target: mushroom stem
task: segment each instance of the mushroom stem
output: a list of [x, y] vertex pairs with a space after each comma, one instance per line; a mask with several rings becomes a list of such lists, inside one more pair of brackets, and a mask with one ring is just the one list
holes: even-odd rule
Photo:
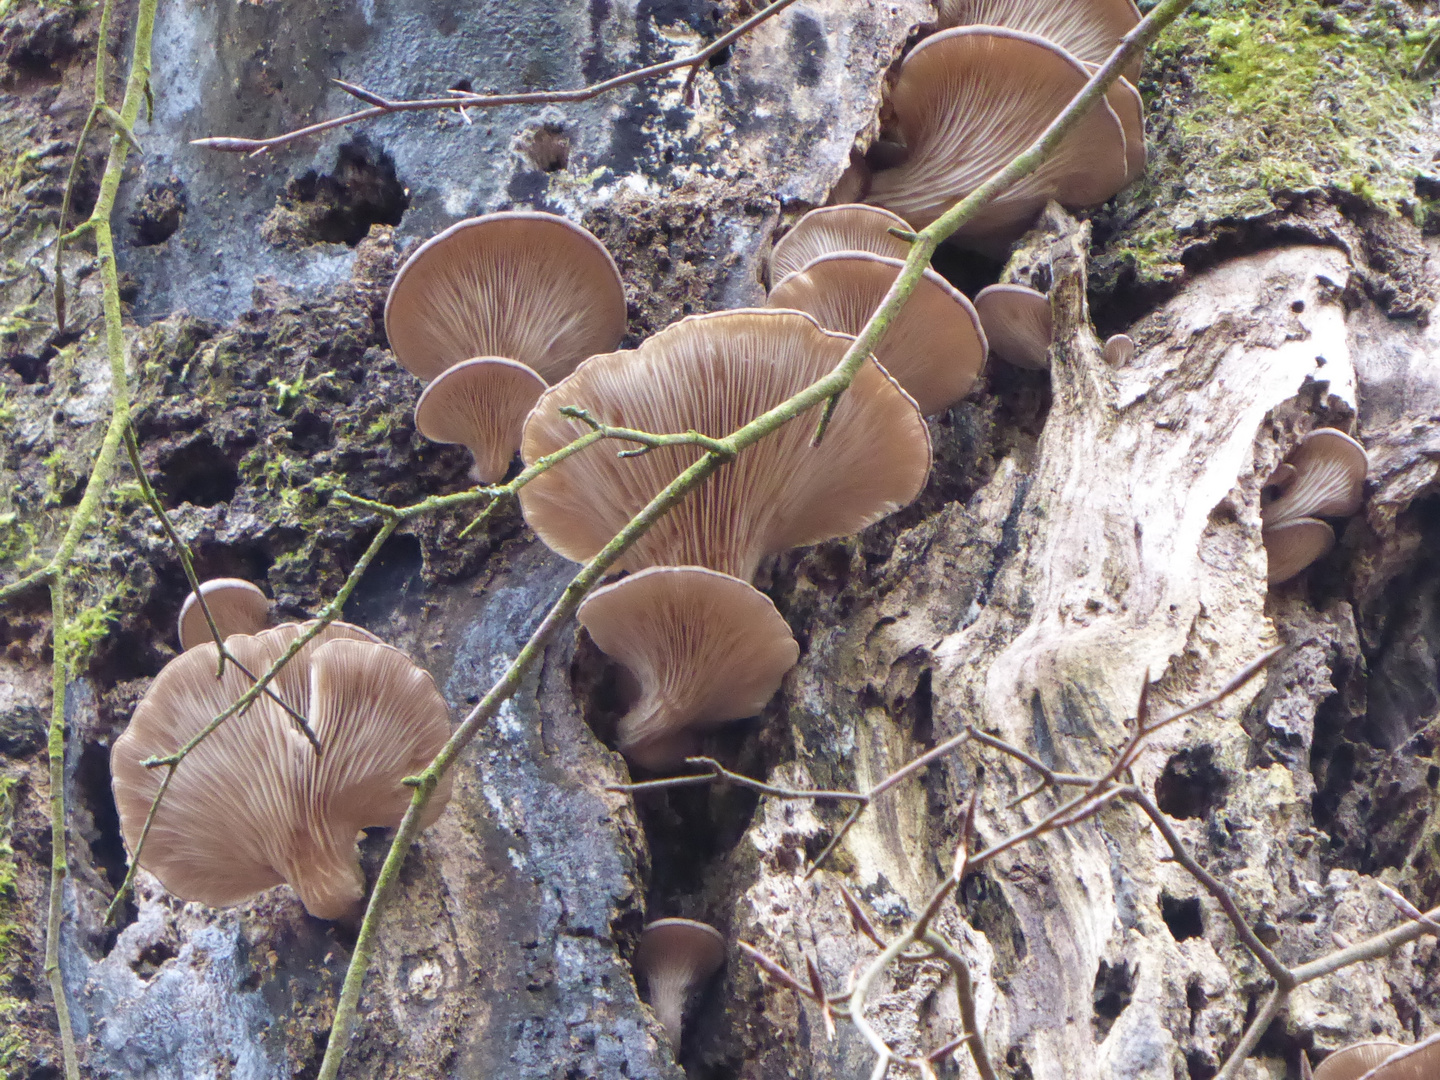
[[690, 986], [690, 972], [681, 970], [667, 970], [650, 976], [647, 982], [651, 1008], [666, 1031], [674, 1048], [678, 1051], [681, 1044], [683, 1021], [683, 1011]]

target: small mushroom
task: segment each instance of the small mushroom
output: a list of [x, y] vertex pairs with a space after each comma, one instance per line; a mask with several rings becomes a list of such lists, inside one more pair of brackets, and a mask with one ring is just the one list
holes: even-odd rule
[[[1262, 520], [1268, 529], [1302, 518], [1350, 516], [1358, 510], [1363, 499], [1363, 487], [1368, 468], [1368, 460], [1363, 446], [1347, 435], [1333, 428], [1319, 428], [1309, 432], [1285, 461], [1295, 470], [1279, 497], [1262, 508]], [[1277, 483], [1272, 475], [1270, 484]]]
[[[987, 26], [950, 29], [923, 40], [906, 58], [890, 96], [891, 109], [910, 156], [902, 166], [874, 173], [866, 201], [893, 210], [917, 229], [929, 224], [1028, 147], [1089, 80], [1086, 66], [1059, 46], [1028, 33]], [[996, 254], [1018, 237], [1050, 198], [1072, 208], [1103, 204], [1127, 183], [1131, 167], [1124, 124], [1108, 102], [1086, 114], [1041, 168], [1008, 189], [955, 234], [958, 242]]]
[[[402, 780], [426, 767], [450, 737], [449, 712], [430, 675], [398, 650], [378, 642], [367, 632], [337, 621], [300, 649], [271, 684], [277, 695], [307, 719], [323, 751], [318, 756], [282, 708], [265, 695], [222, 724], [177, 765], [143, 848], [141, 862], [174, 896], [215, 906], [231, 905], [284, 881], [293, 886], [309, 913], [325, 920], [358, 915], [365, 885], [355, 844], [363, 827], [398, 825], [412, 798]], [[167, 769], [145, 767], [145, 760], [173, 755], [251, 687], [250, 679], [232, 663], [216, 678], [218, 653], [213, 643], [196, 646], [166, 665], [154, 681], [112, 750], [113, 789], [125, 842], [132, 856]], [[230, 636], [226, 646], [251, 672], [264, 672], [306, 628], [284, 623], [255, 635]], [[434, 823], [449, 797], [450, 779], [445, 777], [428, 805], [422, 823]]]
[[691, 994], [702, 986], [725, 963], [726, 941], [720, 933], [707, 924], [687, 919], [670, 918], [655, 921], [644, 927], [634, 960], [635, 972], [646, 981], [650, 1006], [667, 1032], [676, 1051], [680, 1048], [683, 1010]]
[[1113, 367], [1118, 367], [1126, 365], [1134, 359], [1136, 352], [1135, 342], [1126, 334], [1116, 334], [1107, 339], [1103, 347], [1103, 356], [1107, 364]]
[[769, 281], [772, 286], [791, 274], [803, 269], [822, 256], [838, 252], [866, 252], [903, 260], [909, 255], [910, 244], [888, 232], [892, 227], [909, 231], [909, 225], [899, 216], [879, 207], [856, 203], [822, 207], [808, 212], [776, 244], [769, 258]]
[[[979, 318], [969, 300], [929, 268], [913, 294], [876, 347], [876, 358], [914, 400], [924, 415], [938, 414], [968, 394], [983, 365], [988, 345]], [[822, 255], [778, 283], [770, 295], [768, 306], [801, 310], [811, 315], [827, 330], [857, 335], [884, 298], [903, 267], [903, 260], [856, 251]]]
[[1044, 294], [1026, 286], [1015, 284], [996, 284], [983, 289], [977, 294], [974, 305], [992, 352], [1001, 359], [1017, 367], [1040, 370], [1049, 368], [1049, 350], [1052, 334], [1052, 318], [1049, 300]]
[[[264, 629], [269, 623], [270, 601], [258, 587], [243, 579], [217, 578], [201, 583], [199, 590], [223, 640], [234, 634], [254, 634]], [[187, 650], [213, 639], [195, 592], [190, 592], [182, 605], [178, 620], [178, 634], [182, 650]]]
[[421, 434], [435, 442], [464, 444], [475, 458], [470, 474], [475, 481], [486, 485], [502, 479], [519, 444], [524, 420], [545, 388], [545, 381], [524, 364], [497, 357], [484, 357], [463, 361], [445, 370], [427, 386], [416, 404], [415, 423]]
[[760, 713], [798, 657], [798, 647], [786, 623], [767, 596], [743, 581], [702, 567], [651, 567], [593, 591], [579, 607], [578, 617], [600, 649], [624, 665], [640, 683], [639, 699], [619, 722], [618, 747], [629, 760], [655, 771], [681, 764], [695, 748], [700, 731]]
[[[1392, 1055], [1404, 1049], [1401, 1044], [1391, 1041], [1366, 1041], [1345, 1047], [1329, 1055], [1313, 1072], [1313, 1080], [1357, 1080], [1381, 1064]], [[1377, 1075], [1376, 1080], [1401, 1080], [1401, 1074], [1388, 1069]], [[1425, 1073], [1414, 1073], [1412, 1077], [1407, 1075], [1404, 1080], [1430, 1080]]]
[[620, 275], [604, 246], [589, 232], [556, 215], [514, 210], [460, 221], [419, 246], [398, 272], [385, 304], [385, 331], [400, 364], [427, 382], [452, 365], [474, 357], [502, 357], [525, 364], [549, 383], [565, 376], [586, 356], [615, 348], [626, 329], [626, 305]]
[[[978, 24], [1005, 27], [1030, 33], [1055, 43], [1083, 61], [1097, 65], [1103, 63], [1142, 17], [1132, 0], [1031, 0], [938, 0], [939, 25], [943, 27]], [[1138, 79], [1141, 64], [1139, 58], [1123, 71], [1132, 83]]]
[[[856, 532], [917, 497], [930, 466], [929, 432], [915, 403], [876, 362], [864, 363], [836, 407], [821, 446], [811, 446], [822, 408], [814, 407], [738, 455], [641, 536], [614, 565], [616, 570], [658, 565], [705, 566], [749, 582], [764, 555]], [[568, 444], [591, 428], [558, 412], [561, 406], [583, 407], [599, 422], [659, 433], [695, 431], [714, 438], [724, 437], [811, 384], [836, 366], [854, 339], [822, 330], [809, 315], [787, 310], [743, 309], [688, 317], [646, 340], [639, 348], [591, 357], [566, 379], [547, 390], [526, 421], [521, 453], [527, 464]], [[703, 452], [693, 446], [668, 446], [623, 459], [603, 448], [569, 457], [524, 486], [519, 497], [527, 521], [548, 546], [571, 560], [586, 561], [607, 544], [650, 500]]]
[[1268, 557], [1268, 583], [1277, 584], [1290, 579], [1327, 553], [1334, 545], [1334, 532], [1328, 523], [1312, 518], [1297, 518], [1262, 530], [1262, 538]]

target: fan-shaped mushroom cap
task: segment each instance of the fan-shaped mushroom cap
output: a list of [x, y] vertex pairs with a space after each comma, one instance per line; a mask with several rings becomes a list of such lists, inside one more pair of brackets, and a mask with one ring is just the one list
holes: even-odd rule
[[[897, 212], [916, 228], [928, 225], [1032, 143], [1089, 80], [1086, 66], [1058, 46], [1031, 34], [991, 27], [961, 27], [936, 34], [920, 43], [905, 60], [889, 101], [911, 155], [904, 165], [874, 174], [866, 201]], [[1051, 197], [1071, 208], [1098, 205], [1117, 193], [1127, 182], [1128, 169], [1125, 127], [1109, 104], [1092, 109], [1039, 169], [1007, 190], [954, 235], [960, 243], [994, 252], [1016, 239]]]
[[[355, 838], [363, 827], [398, 825], [412, 798], [401, 779], [426, 767], [450, 736], [448, 709], [429, 675], [403, 654], [356, 627], [334, 622], [300, 650], [270, 686], [309, 722], [323, 749], [319, 757], [283, 710], [265, 695], [220, 726], [179, 764], [142, 850], [142, 863], [174, 896], [215, 906], [234, 904], [266, 888], [288, 881], [313, 916], [331, 919], [355, 914], [364, 891]], [[133, 853], [166, 769], [146, 769], [143, 760], [174, 754], [251, 686], [250, 679], [232, 664], [216, 679], [217, 649], [211, 644], [198, 646], [165, 665], [112, 750], [113, 788], [125, 842]], [[225, 643], [238, 660], [257, 675], [277, 660], [305, 627], [286, 623], [256, 635], [235, 635]], [[447, 777], [428, 805], [424, 823], [434, 822], [450, 796]]]
[[[980, 321], [970, 301], [929, 268], [913, 294], [884, 335], [874, 354], [883, 366], [915, 400], [924, 416], [939, 413], [968, 394], [985, 360], [987, 345]], [[775, 285], [768, 306], [795, 309], [811, 314], [824, 329], [858, 335], [903, 268], [903, 260], [859, 252], [844, 252], [821, 256]]]
[[1300, 518], [1262, 529], [1262, 538], [1268, 557], [1268, 580], [1270, 584], [1278, 584], [1295, 576], [1330, 550], [1334, 543], [1334, 532], [1327, 523], [1311, 518]]
[[769, 259], [769, 280], [772, 286], [791, 274], [803, 269], [822, 256], [838, 252], [866, 252], [904, 260], [909, 252], [909, 243], [889, 233], [890, 228], [909, 230], [909, 225], [899, 216], [879, 207], [856, 203], [822, 207], [808, 212], [776, 244]]
[[[1313, 1072], [1314, 1080], [1357, 1080], [1391, 1056], [1404, 1048], [1401, 1044], [1391, 1041], [1367, 1041], [1348, 1046], [1329, 1055]], [[1382, 1076], [1382, 1080], [1400, 1080], [1398, 1075], [1392, 1078], [1388, 1069]], [[1416, 1074], [1415, 1080], [1424, 1080], [1423, 1074]]]
[[983, 327], [991, 350], [1001, 359], [1015, 366], [1036, 370], [1049, 368], [1048, 352], [1052, 336], [1052, 320], [1050, 304], [1045, 294], [1019, 284], [996, 284], [981, 290], [976, 297], [974, 306]]
[[[1098, 65], [1106, 60], [1127, 33], [1140, 21], [1141, 15], [1131, 0], [947, 0], [938, 0], [939, 25], [943, 27], [979, 24], [1004, 27], [1029, 33], [1053, 42], [1083, 61]], [[1123, 72], [1132, 82], [1139, 78], [1140, 62], [1139, 58]]]
[[653, 770], [679, 765], [694, 750], [699, 731], [760, 713], [798, 657], [798, 647], [786, 623], [767, 596], [743, 581], [705, 568], [660, 566], [647, 569], [591, 592], [579, 608], [578, 617], [600, 649], [632, 671], [640, 685], [640, 699], [619, 722], [619, 749], [631, 760]]
[[[930, 464], [929, 433], [915, 404], [874, 361], [865, 363], [840, 399], [821, 447], [810, 446], [822, 407], [815, 407], [742, 452], [661, 519], [618, 560], [614, 568], [635, 570], [652, 565], [701, 565], [750, 581], [763, 555], [856, 532], [917, 497], [923, 487]], [[631, 350], [592, 357], [542, 396], [526, 423], [521, 455], [529, 463], [566, 445], [590, 428], [558, 414], [561, 405], [585, 408], [600, 422], [658, 433], [697, 431], [715, 438], [725, 436], [811, 384], [838, 364], [853, 338], [823, 331], [810, 316], [790, 310], [743, 309], [688, 317]], [[661, 489], [700, 456], [698, 448], [676, 445], [625, 459], [602, 447], [571, 456], [523, 487], [520, 500], [528, 523], [552, 549], [577, 562], [591, 558]]]
[[678, 1049], [680, 1043], [683, 1009], [690, 994], [712, 976], [725, 963], [726, 941], [718, 931], [704, 923], [685, 919], [672, 918], [655, 921], [644, 927], [634, 960], [635, 971], [646, 980], [651, 1007], [669, 1035], [673, 1046]]
[[1268, 529], [1302, 518], [1349, 516], [1358, 510], [1363, 499], [1363, 487], [1368, 468], [1368, 460], [1363, 446], [1337, 429], [1320, 428], [1309, 432], [1285, 461], [1296, 471], [1281, 495], [1262, 509], [1262, 520]]
[[475, 458], [470, 476], [479, 483], [492, 483], [502, 478], [519, 446], [524, 420], [547, 384], [527, 365], [496, 357], [469, 359], [446, 369], [425, 388], [415, 407], [415, 427], [427, 438], [437, 442], [465, 444]]
[[[223, 639], [233, 634], [255, 634], [268, 626], [270, 601], [258, 587], [243, 579], [217, 578], [201, 583], [199, 590]], [[182, 650], [188, 650], [211, 639], [211, 634], [195, 592], [190, 592], [182, 605], [178, 620], [178, 632]]]
[[626, 303], [618, 270], [605, 248], [589, 232], [558, 216], [530, 211], [512, 211], [460, 221], [423, 244], [404, 262], [392, 286], [385, 307], [386, 334], [400, 364], [427, 382], [452, 365], [473, 357], [504, 357], [528, 365], [549, 383], [565, 375], [587, 356], [615, 348], [626, 329]]

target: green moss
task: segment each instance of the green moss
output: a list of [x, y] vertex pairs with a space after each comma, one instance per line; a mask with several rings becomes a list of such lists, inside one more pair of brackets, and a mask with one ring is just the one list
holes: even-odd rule
[[1367, 11], [1349, 17], [1309, 0], [1201, 0], [1194, 10], [1171, 27], [1151, 51], [1142, 84], [1150, 113], [1150, 160], [1146, 178], [1121, 197], [1116, 252], [1132, 262], [1140, 280], [1156, 280], [1175, 272], [1179, 243], [1205, 223], [1271, 213], [1277, 192], [1325, 188], [1344, 189], [1393, 214], [1414, 204], [1414, 177], [1430, 167], [1426, 129], [1433, 86], [1428, 78], [1414, 78], [1414, 69], [1440, 19], [1419, 20], [1394, 0], [1375, 0]]
[[[17, 780], [14, 776], [0, 775], [0, 973], [6, 973], [19, 959], [14, 953], [14, 942], [19, 930], [14, 911], [16, 899], [16, 860], [10, 841], [14, 817]], [[21, 1001], [0, 990], [0, 1070], [7, 1071], [28, 1057], [28, 1045], [22, 1033], [9, 1020], [23, 1007]]]

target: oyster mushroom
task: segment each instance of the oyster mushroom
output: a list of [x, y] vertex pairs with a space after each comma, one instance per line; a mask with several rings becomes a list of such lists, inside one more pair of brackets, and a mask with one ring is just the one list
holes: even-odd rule
[[603, 245], [589, 232], [554, 214], [513, 210], [460, 221], [421, 245], [400, 268], [385, 303], [386, 334], [401, 365], [428, 382], [450, 366], [474, 357], [500, 357], [526, 364], [548, 383], [564, 376], [587, 356], [614, 348], [625, 332], [626, 310], [623, 286], [616, 266]]
[[519, 444], [525, 418], [545, 388], [545, 383], [529, 366], [502, 358], [484, 357], [463, 361], [445, 370], [426, 387], [415, 407], [416, 430], [434, 442], [464, 444], [471, 452], [474, 462], [469, 474], [477, 483], [488, 484], [502, 479]]
[[666, 1030], [675, 1049], [680, 1048], [683, 1012], [689, 996], [707, 981], [725, 963], [726, 939], [708, 924], [685, 919], [671, 918], [654, 921], [643, 929], [634, 960], [635, 971], [646, 983], [651, 1007]]
[[890, 228], [909, 230], [909, 225], [899, 216], [879, 207], [856, 203], [822, 207], [808, 212], [776, 244], [769, 258], [769, 280], [772, 286], [791, 274], [801, 270], [822, 256], [839, 252], [864, 252], [904, 260], [909, 253], [910, 243], [889, 233]]
[[977, 294], [974, 305], [992, 352], [1001, 359], [1015, 366], [1031, 369], [1046, 369], [1050, 366], [1048, 352], [1052, 335], [1052, 318], [1049, 300], [1044, 294], [1026, 286], [1015, 284], [996, 284], [983, 289]]
[[[938, 414], [967, 395], [979, 374], [988, 349], [980, 320], [969, 300], [928, 268], [915, 291], [876, 347], [875, 357], [915, 401], [924, 415]], [[812, 315], [825, 329], [853, 335], [859, 334], [902, 270], [903, 260], [855, 251], [822, 255], [775, 285], [768, 302], [771, 307], [796, 309]]]
[[[1025, 32], [988, 27], [959, 27], [927, 37], [906, 57], [889, 99], [899, 130], [910, 153], [903, 165], [874, 173], [866, 201], [897, 213], [917, 229], [929, 224], [1030, 145], [1088, 81], [1089, 71], [1082, 62], [1053, 43]], [[961, 244], [996, 254], [1021, 235], [1049, 199], [1073, 208], [1103, 204], [1126, 184], [1132, 168], [1124, 125], [1109, 103], [1097, 106], [1079, 122], [1044, 165], [1000, 195], [954, 235]]]
[[[199, 590], [223, 640], [234, 634], [254, 634], [264, 629], [269, 623], [270, 601], [258, 587], [243, 579], [217, 578], [201, 583]], [[213, 639], [195, 592], [190, 592], [182, 605], [178, 619], [178, 634], [182, 650], [187, 650]]]
[[619, 722], [618, 747], [629, 760], [653, 770], [679, 765], [694, 750], [701, 731], [759, 713], [799, 658], [798, 644], [770, 599], [744, 581], [702, 567], [651, 567], [593, 591], [580, 606], [577, 616], [601, 651], [622, 663], [640, 683], [639, 699]]
[[[309, 722], [323, 749], [318, 757], [279, 705], [262, 695], [244, 712], [225, 721], [178, 764], [143, 847], [141, 862], [175, 896], [213, 906], [232, 905], [281, 882], [291, 884], [309, 913], [325, 920], [357, 916], [364, 892], [355, 839], [364, 827], [398, 825], [412, 798], [402, 780], [427, 766], [450, 736], [448, 708], [429, 675], [403, 654], [356, 627], [334, 622], [300, 650], [270, 686]], [[113, 789], [126, 846], [133, 855], [166, 770], [145, 767], [145, 760], [173, 755], [250, 687], [250, 679], [231, 664], [216, 678], [218, 653], [213, 643], [196, 646], [169, 663], [157, 676], [112, 750]], [[255, 672], [266, 670], [305, 629], [303, 625], [285, 624], [254, 635], [233, 635], [225, 644], [241, 663]], [[424, 826], [438, 818], [450, 794], [448, 775], [425, 810]]]
[[[863, 365], [837, 405], [822, 445], [811, 446], [821, 409], [815, 407], [741, 453], [657, 522], [616, 561], [615, 570], [658, 565], [704, 566], [749, 582], [764, 555], [856, 532], [918, 496], [931, 464], [928, 430], [913, 400], [874, 361]], [[795, 310], [746, 309], [685, 318], [631, 350], [592, 357], [542, 396], [526, 422], [521, 452], [527, 464], [568, 444], [590, 428], [558, 413], [561, 406], [583, 407], [599, 422], [654, 432], [696, 432], [721, 438], [803, 389], [835, 367], [853, 339], [822, 330], [811, 317]], [[571, 560], [586, 561], [608, 543], [654, 496], [703, 452], [692, 446], [670, 446], [625, 459], [599, 448], [569, 457], [522, 488], [520, 500], [527, 521], [548, 546]]]
[[[1083, 61], [1096, 65], [1102, 64], [1142, 17], [1133, 0], [996, 0], [938, 0], [938, 24], [943, 27], [977, 24], [1004, 27], [1029, 33], [1053, 42]], [[1122, 72], [1132, 83], [1138, 79], [1141, 64], [1138, 59]]]

